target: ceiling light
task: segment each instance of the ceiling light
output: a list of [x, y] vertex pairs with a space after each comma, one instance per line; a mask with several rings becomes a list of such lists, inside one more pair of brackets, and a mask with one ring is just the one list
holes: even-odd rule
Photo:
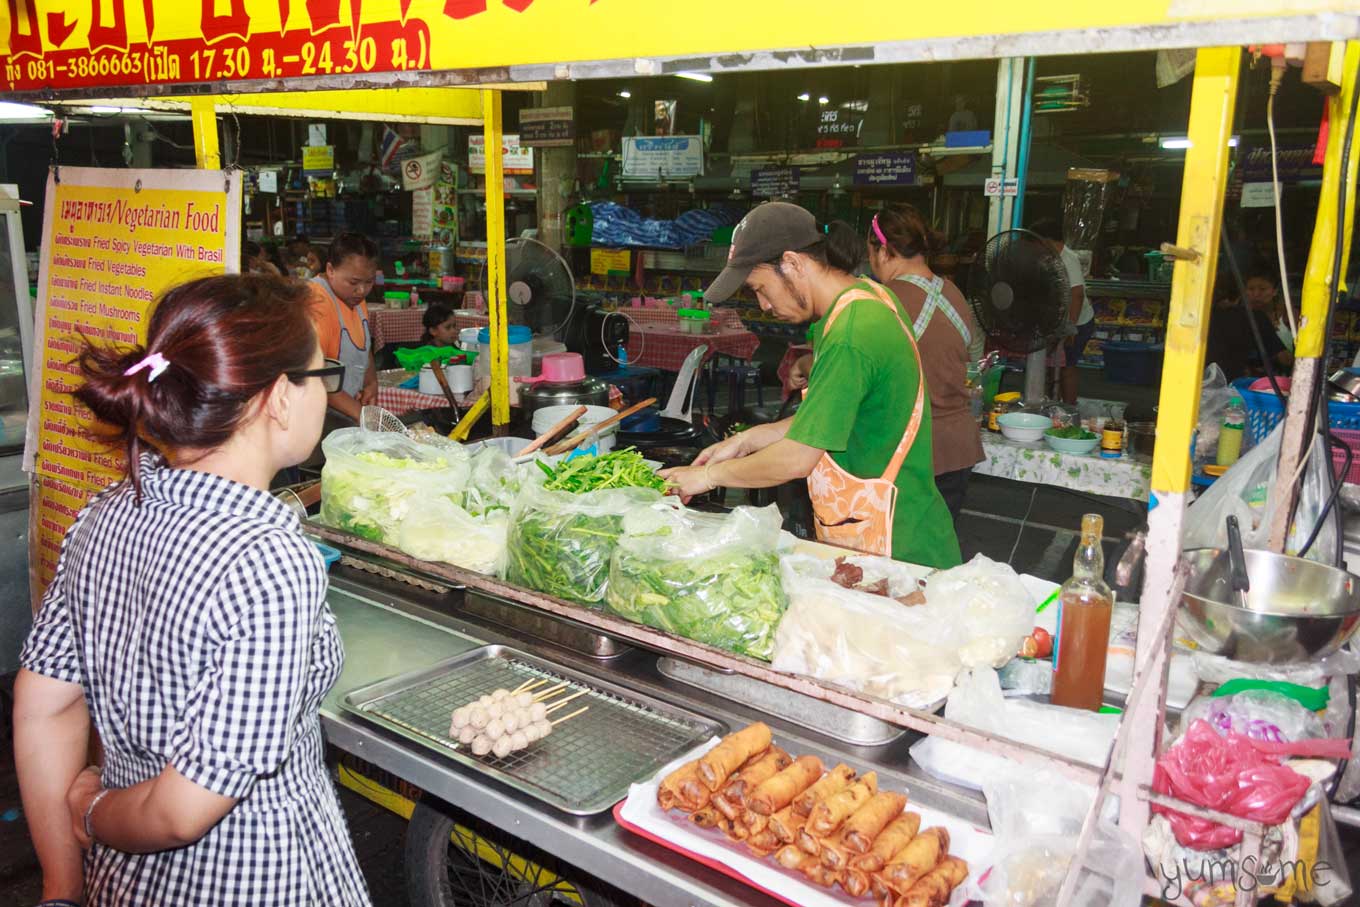
[[819, 104], [824, 105], [829, 103], [829, 98], [826, 96], [821, 96], [817, 99]]
[[50, 119], [53, 115], [51, 111], [38, 106], [20, 103], [0, 101], [0, 121], [11, 121], [41, 119]]
[[116, 106], [94, 105], [88, 108], [90, 112], [96, 114], [117, 114], [123, 112], [123, 108]]
[[[1189, 138], [1185, 136], [1168, 136], [1159, 138], [1159, 147], [1164, 150], [1185, 150], [1191, 148], [1193, 144]], [[1238, 146], [1239, 140], [1239, 136], [1232, 136], [1228, 142], [1228, 146], [1234, 148]]]
[[677, 77], [699, 82], [709, 83], [713, 81], [713, 76], [709, 74], [700, 72], [681, 72], [676, 73]]
[[809, 93], [805, 92], [797, 96], [797, 99], [804, 102], [809, 101], [811, 97]]
[[625, 99], [631, 98], [631, 92], [625, 89], [618, 92], [618, 96]]

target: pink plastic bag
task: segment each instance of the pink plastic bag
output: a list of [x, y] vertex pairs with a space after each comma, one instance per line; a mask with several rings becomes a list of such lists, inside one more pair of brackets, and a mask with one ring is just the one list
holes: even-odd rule
[[[1271, 825], [1283, 823], [1310, 786], [1310, 781], [1256, 748], [1248, 738], [1230, 731], [1221, 736], [1205, 720], [1194, 720], [1184, 738], [1157, 758], [1152, 789], [1197, 805]], [[1220, 849], [1240, 842], [1242, 832], [1205, 819], [1194, 817], [1154, 804], [1151, 810], [1167, 816], [1177, 840], [1183, 846], [1204, 850]]]

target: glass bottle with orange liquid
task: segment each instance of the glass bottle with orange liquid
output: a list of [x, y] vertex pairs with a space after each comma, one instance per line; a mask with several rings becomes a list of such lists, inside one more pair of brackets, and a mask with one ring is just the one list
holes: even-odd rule
[[1056, 705], [1097, 711], [1101, 708], [1113, 601], [1113, 593], [1103, 579], [1103, 552], [1101, 546], [1104, 519], [1098, 514], [1085, 514], [1082, 519], [1081, 538], [1074, 559], [1072, 577], [1062, 585], [1059, 598], [1060, 606], [1058, 637], [1055, 643], [1055, 661], [1051, 700]]

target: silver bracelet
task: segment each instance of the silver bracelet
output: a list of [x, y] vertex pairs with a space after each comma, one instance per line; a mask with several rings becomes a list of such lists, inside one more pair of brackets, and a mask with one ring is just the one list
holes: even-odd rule
[[84, 830], [88, 839], [92, 842], [95, 840], [95, 836], [92, 824], [92, 818], [94, 809], [103, 798], [113, 791], [106, 788], [97, 793], [91, 801], [84, 814], [83, 821]]

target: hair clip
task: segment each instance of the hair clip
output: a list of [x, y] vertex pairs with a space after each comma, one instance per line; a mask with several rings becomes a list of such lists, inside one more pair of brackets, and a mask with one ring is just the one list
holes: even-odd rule
[[148, 383], [154, 382], [171, 364], [159, 351], [147, 355], [137, 363], [124, 371], [124, 376], [132, 376], [143, 370], [149, 370]]

